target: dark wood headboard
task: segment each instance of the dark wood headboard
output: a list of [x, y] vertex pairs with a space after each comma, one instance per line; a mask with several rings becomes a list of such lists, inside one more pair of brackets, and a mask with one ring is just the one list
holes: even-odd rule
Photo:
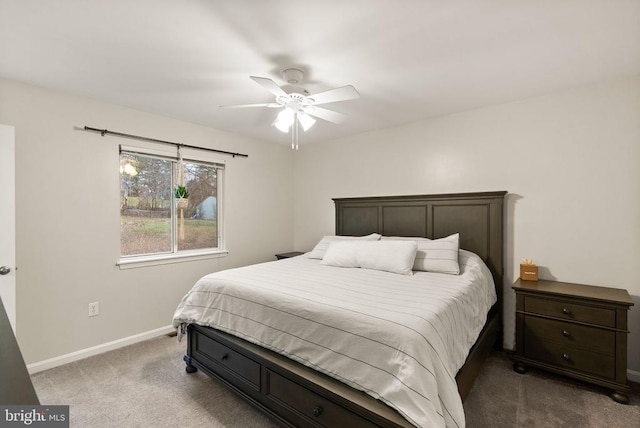
[[335, 198], [336, 218], [336, 235], [362, 236], [372, 233], [379, 233], [385, 236], [424, 237], [435, 239], [456, 233], [460, 233], [460, 248], [477, 253], [486, 263], [493, 275], [500, 306], [502, 301], [504, 261], [503, 218], [503, 203], [506, 191], [491, 192], [377, 197]]

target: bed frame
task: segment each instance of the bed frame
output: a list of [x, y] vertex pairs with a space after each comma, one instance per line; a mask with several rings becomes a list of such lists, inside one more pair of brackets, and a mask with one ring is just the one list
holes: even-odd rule
[[[198, 369], [221, 381], [249, 402], [287, 426], [306, 427], [333, 426], [366, 427], [411, 427], [412, 425], [397, 412], [381, 402], [334, 379], [278, 354], [217, 330], [193, 324], [188, 327], [188, 342], [187, 353], [184, 357], [187, 372], [192, 373]], [[468, 394], [487, 354], [500, 344], [504, 256], [503, 221], [503, 202], [507, 191], [494, 192], [334, 199], [336, 211], [336, 235], [361, 236], [376, 232], [386, 236], [417, 236], [435, 239], [460, 232], [460, 247], [478, 254], [485, 262], [493, 275], [498, 298], [477, 341], [471, 350], [464, 365], [456, 375], [458, 389], [463, 400]]]

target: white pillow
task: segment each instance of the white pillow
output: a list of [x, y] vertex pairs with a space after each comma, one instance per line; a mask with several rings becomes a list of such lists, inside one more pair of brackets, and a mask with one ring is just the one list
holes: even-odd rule
[[447, 237], [434, 240], [428, 238], [418, 237], [388, 237], [384, 236], [380, 239], [384, 241], [391, 240], [404, 240], [402, 241], [412, 240], [416, 242], [418, 246], [418, 250], [414, 264], [413, 270], [418, 271], [426, 271], [453, 274], [459, 275], [460, 271], [458, 259], [459, 239], [459, 234], [455, 234]]
[[414, 270], [419, 271], [435, 272], [459, 275], [460, 269], [458, 260], [459, 240], [459, 234], [457, 233], [446, 237], [434, 240], [419, 240], [415, 241], [418, 247], [413, 267]]
[[417, 247], [416, 241], [381, 241], [352, 240], [348, 241], [335, 241], [330, 243], [320, 264], [340, 267], [372, 269], [408, 275], [412, 275], [412, 269], [416, 255]]
[[376, 241], [380, 239], [381, 235], [376, 233], [372, 233], [372, 234], [360, 237], [348, 236], [324, 236], [307, 256], [308, 258], [317, 259], [322, 259], [330, 243], [334, 241], [364, 240], [371, 241]]

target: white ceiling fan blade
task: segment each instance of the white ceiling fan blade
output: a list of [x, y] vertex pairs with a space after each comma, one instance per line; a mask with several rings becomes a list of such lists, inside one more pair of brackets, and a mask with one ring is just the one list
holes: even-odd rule
[[323, 104], [360, 98], [360, 95], [356, 89], [351, 85], [347, 85], [342, 87], [314, 94], [308, 97], [314, 100], [313, 105]]
[[238, 108], [257, 107], [261, 107], [276, 108], [281, 107], [283, 106], [277, 103], [261, 103], [259, 104], [252, 104], [230, 105], [222, 105], [219, 107], [226, 108]]
[[312, 116], [334, 123], [338, 124], [343, 122], [347, 117], [346, 115], [334, 111], [319, 107], [311, 106], [304, 109], [304, 112], [311, 116]]
[[278, 86], [273, 80], [266, 78], [250, 76], [251, 79], [263, 87], [276, 96], [287, 96], [287, 93]]

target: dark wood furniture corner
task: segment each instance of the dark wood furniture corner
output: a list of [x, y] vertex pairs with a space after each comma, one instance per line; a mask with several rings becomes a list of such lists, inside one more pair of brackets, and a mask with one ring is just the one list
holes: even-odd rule
[[283, 253], [276, 254], [275, 256], [277, 260], [285, 259], [298, 256], [304, 254], [304, 252], [294, 251], [291, 252]]
[[527, 281], [518, 279], [513, 285], [516, 295], [516, 351], [513, 357], [515, 372], [525, 373], [528, 366], [540, 368], [611, 389], [611, 399], [623, 404], [629, 403], [627, 376], [627, 317], [629, 308], [634, 304], [627, 290], [543, 280]]
[[10, 323], [1, 300], [0, 301], [0, 405], [40, 405], [39, 401], [19, 348]]

